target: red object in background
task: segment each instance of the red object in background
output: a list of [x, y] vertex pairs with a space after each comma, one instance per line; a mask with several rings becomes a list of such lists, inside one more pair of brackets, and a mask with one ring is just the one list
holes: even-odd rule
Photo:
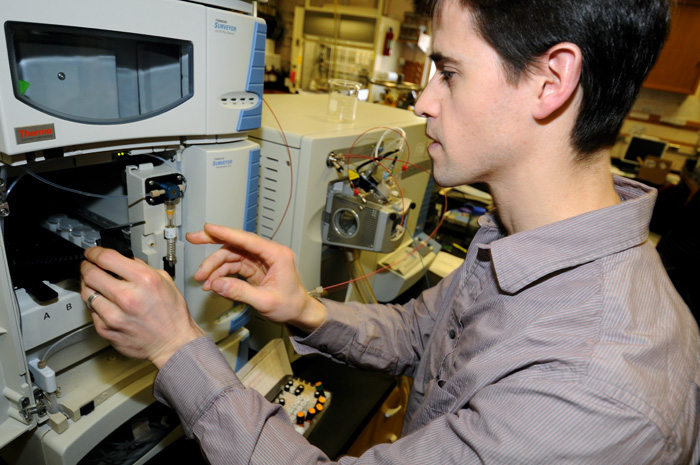
[[393, 30], [390, 26], [387, 30], [385, 37], [385, 41], [383, 53], [384, 56], [390, 56], [391, 54], [391, 47], [394, 36]]

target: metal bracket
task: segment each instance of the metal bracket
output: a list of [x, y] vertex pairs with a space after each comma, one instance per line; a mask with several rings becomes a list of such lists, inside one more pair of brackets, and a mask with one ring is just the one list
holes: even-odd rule
[[33, 416], [38, 413], [38, 409], [36, 405], [31, 405], [30, 399], [24, 396], [20, 401], [21, 409], [19, 409], [19, 412], [27, 423], [31, 422]]
[[43, 416], [47, 414], [47, 410], [46, 406], [43, 400], [43, 393], [39, 390], [35, 390], [34, 395], [35, 395], [36, 403], [35, 405], [31, 405], [31, 400], [27, 397], [22, 397], [20, 400], [20, 407], [19, 412], [23, 418], [27, 423], [31, 422], [33, 415]]

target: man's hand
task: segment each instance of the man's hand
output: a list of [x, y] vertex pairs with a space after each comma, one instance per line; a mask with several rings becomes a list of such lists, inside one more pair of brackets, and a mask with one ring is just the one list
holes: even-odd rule
[[[271, 321], [290, 324], [306, 332], [311, 332], [323, 322], [326, 314], [325, 306], [314, 298], [308, 295], [297, 274], [294, 262], [294, 254], [289, 248], [262, 238], [252, 233], [206, 223], [202, 231], [187, 234], [187, 240], [194, 244], [222, 244], [221, 248], [205, 259], [194, 276], [195, 280], [204, 281], [203, 290], [212, 290], [222, 296], [249, 304]], [[231, 277], [236, 275], [243, 279]]]
[[[191, 318], [184, 299], [166, 272], [155, 270], [140, 260], [126, 258], [114, 250], [95, 247], [85, 251], [86, 260], [81, 265], [82, 282], [81, 287], [81, 297], [86, 301], [96, 292], [102, 294], [91, 299], [90, 305], [92, 317], [98, 334], [109, 341], [121, 353], [130, 357], [150, 360], [160, 369], [173, 354], [186, 343], [206, 335]], [[113, 277], [107, 271], [120, 275], [122, 280]]]

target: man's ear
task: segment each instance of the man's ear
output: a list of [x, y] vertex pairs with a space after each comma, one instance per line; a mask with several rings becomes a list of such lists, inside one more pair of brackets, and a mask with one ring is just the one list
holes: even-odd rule
[[538, 93], [533, 109], [533, 117], [538, 120], [543, 120], [553, 116], [568, 106], [567, 102], [571, 99], [579, 85], [582, 66], [582, 54], [578, 46], [572, 43], [564, 42], [558, 44], [551, 48], [540, 58], [539, 65], [532, 70], [534, 81], [537, 87], [534, 91]]

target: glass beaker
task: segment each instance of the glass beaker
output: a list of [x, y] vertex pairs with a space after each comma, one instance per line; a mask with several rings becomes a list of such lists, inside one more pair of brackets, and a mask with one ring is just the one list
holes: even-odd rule
[[361, 87], [359, 82], [341, 79], [329, 79], [329, 86], [328, 118], [333, 121], [340, 122], [350, 122], [355, 120], [358, 98], [358, 93]]

